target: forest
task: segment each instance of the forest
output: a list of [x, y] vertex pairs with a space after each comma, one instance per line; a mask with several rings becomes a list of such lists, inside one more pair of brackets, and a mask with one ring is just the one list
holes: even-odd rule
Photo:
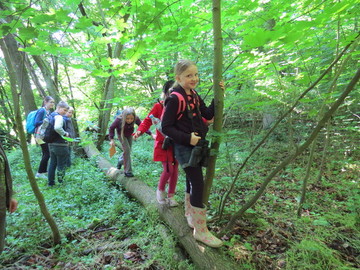
[[[360, 137], [360, 64], [360, 2], [356, 0], [251, 0], [247, 1], [229, 0], [132, 0], [124, 1], [106, 0], [1, 0], [0, 8], [0, 138], [10, 164], [15, 197], [19, 204], [17, 211], [6, 216], [6, 244], [0, 258], [0, 269], [191, 269], [228, 269], [347, 270], [360, 268], [360, 151], [358, 146]], [[127, 178], [115, 167], [121, 151], [119, 143], [115, 156], [109, 156], [109, 128], [117, 112], [132, 106], [141, 120], [146, 117], [154, 104], [160, 99], [163, 84], [174, 77], [174, 66], [180, 59], [189, 59], [197, 64], [200, 81], [196, 90], [207, 105], [215, 101], [215, 118], [207, 136], [211, 148], [209, 166], [204, 168], [205, 190], [203, 201], [207, 205], [209, 230], [223, 241], [223, 246], [215, 249], [195, 241], [184, 217], [185, 174], [180, 168], [175, 197], [180, 206], [170, 207], [156, 203], [155, 193], [162, 168], [153, 158], [154, 140], [145, 134], [133, 142], [132, 154], [134, 178]], [[49, 188], [46, 181], [35, 177], [42, 150], [25, 128], [27, 115], [40, 107], [45, 96], [52, 96], [57, 104], [61, 99], [74, 108], [73, 124], [78, 138], [73, 143], [73, 164], [66, 172], [64, 183]], [[224, 89], [218, 85], [222, 80]]]

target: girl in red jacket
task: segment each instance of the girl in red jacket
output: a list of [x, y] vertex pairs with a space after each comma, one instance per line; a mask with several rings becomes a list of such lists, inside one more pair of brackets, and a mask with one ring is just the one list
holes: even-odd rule
[[[162, 162], [163, 167], [163, 171], [160, 176], [156, 193], [157, 202], [164, 205], [167, 201], [171, 207], [179, 205], [174, 198], [175, 191], [178, 178], [178, 163], [174, 157], [173, 149], [172, 145], [168, 145], [167, 149], [163, 149], [163, 146], [165, 138], [163, 134], [158, 130], [156, 130], [156, 134], [154, 148], [154, 155], [153, 160]], [[149, 129], [152, 124], [152, 119], [151, 121], [150, 115], [160, 119], [163, 111], [163, 101], [160, 101], [155, 104], [150, 112], [140, 125], [137, 131], [134, 135], [134, 139], [136, 139]], [[175, 81], [167, 81], [163, 86], [163, 90], [164, 100], [169, 94], [169, 90]], [[168, 191], [166, 197], [165, 185], [169, 183]]]

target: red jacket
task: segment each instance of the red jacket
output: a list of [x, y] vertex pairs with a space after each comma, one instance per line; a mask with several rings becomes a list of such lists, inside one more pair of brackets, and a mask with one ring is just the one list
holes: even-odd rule
[[[173, 147], [171, 146], [166, 150], [162, 150], [162, 145], [164, 140], [164, 136], [157, 130], [156, 131], [156, 137], [154, 147], [154, 153], [153, 160], [156, 161], [161, 161], [161, 162], [165, 161], [174, 162], [174, 160]], [[161, 102], [162, 103], [157, 102], [153, 107], [146, 118], [142, 121], [138, 129], [142, 133], [146, 132], [150, 127], [152, 125], [152, 121], [149, 116], [152, 114], [155, 117], [161, 119], [163, 108], [163, 103]]]

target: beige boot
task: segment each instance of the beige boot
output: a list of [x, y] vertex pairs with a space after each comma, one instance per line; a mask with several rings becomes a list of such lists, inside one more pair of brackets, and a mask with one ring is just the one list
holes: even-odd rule
[[174, 196], [174, 194], [170, 194], [169, 192], [167, 200], [170, 207], [175, 207], [179, 205], [175, 199]]
[[185, 216], [187, 220], [187, 222], [189, 226], [189, 227], [194, 228], [193, 221], [191, 214], [191, 207], [192, 207], [190, 203], [190, 195], [189, 193], [185, 193], [185, 199], [184, 203], [185, 207]]
[[193, 234], [195, 239], [211, 247], [217, 248], [218, 247], [222, 246], [222, 241], [209, 232], [209, 231], [206, 224], [206, 208], [201, 208], [193, 207], [192, 205], [192, 211], [191, 213], [193, 221], [194, 227], [194, 232]]

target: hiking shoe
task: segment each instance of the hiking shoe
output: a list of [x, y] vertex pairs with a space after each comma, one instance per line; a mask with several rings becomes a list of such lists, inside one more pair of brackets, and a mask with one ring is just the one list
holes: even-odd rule
[[173, 198], [175, 197], [168, 197], [168, 202], [170, 207], [175, 207], [179, 205], [178, 202]]
[[156, 198], [159, 204], [165, 204], [166, 202], [165, 197], [166, 199], [166, 193], [165, 191], [161, 191], [157, 189], [156, 192]]
[[118, 167], [116, 168], [120, 170], [122, 166], [122, 163], [120, 162], [118, 162], [116, 167]]
[[128, 177], [134, 177], [133, 173], [129, 172], [130, 173], [125, 173], [125, 176]]
[[35, 178], [40, 178], [45, 179], [49, 178], [47, 176], [47, 173], [36, 173]]

